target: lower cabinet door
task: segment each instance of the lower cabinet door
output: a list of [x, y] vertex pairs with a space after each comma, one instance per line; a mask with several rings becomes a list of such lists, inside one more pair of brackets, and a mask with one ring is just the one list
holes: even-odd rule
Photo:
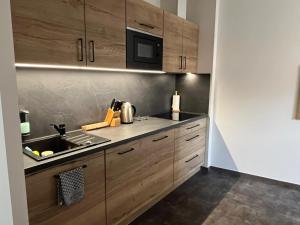
[[145, 176], [144, 164], [146, 157], [145, 152], [140, 147], [140, 141], [136, 141], [107, 150], [106, 155], [106, 180], [107, 190], [106, 194], [107, 204], [107, 221], [108, 225], [127, 224], [140, 208], [142, 208], [144, 203], [143, 198], [144, 192], [142, 182]]
[[148, 137], [142, 140], [142, 149], [146, 152], [147, 156], [147, 160], [145, 166], [145, 170], [146, 176], [143, 182], [144, 190], [144, 201], [150, 204], [156, 201], [169, 190], [173, 187], [173, 178], [174, 146], [174, 130], [169, 130], [171, 131], [162, 132], [158, 134]]
[[[80, 225], [84, 224], [93, 225], [106, 225], [105, 208], [105, 170], [104, 155], [102, 152], [100, 155], [87, 157], [83, 159], [79, 159], [47, 170], [36, 174], [30, 175], [26, 177], [27, 195], [28, 200], [29, 218], [30, 225]], [[68, 207], [64, 206], [59, 206], [57, 194], [57, 183], [55, 175], [82, 166], [87, 165], [84, 169], [85, 183], [85, 194], [83, 200]]]
[[107, 150], [106, 155], [107, 213], [107, 221], [108, 225], [124, 225], [129, 223], [142, 213], [146, 209], [158, 201], [164, 193], [170, 190], [173, 184], [173, 171], [174, 149], [174, 130], [170, 131], [164, 132], [152, 136], [111, 149]]

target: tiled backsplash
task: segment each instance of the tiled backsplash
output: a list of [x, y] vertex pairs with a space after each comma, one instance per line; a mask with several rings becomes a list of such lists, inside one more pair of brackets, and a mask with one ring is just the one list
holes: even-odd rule
[[55, 131], [48, 124], [65, 122], [67, 126], [67, 130], [79, 129], [81, 125], [103, 121], [105, 116], [106, 110], [110, 105], [112, 98], [129, 101], [136, 106], [138, 115], [151, 115], [168, 111], [171, 106], [171, 98], [175, 88], [175, 76], [166, 74], [157, 75], [155, 74], [142, 74], [122, 73], [64, 70], [17, 69], [17, 79], [20, 107], [30, 110], [31, 134], [30, 139], [55, 133]]

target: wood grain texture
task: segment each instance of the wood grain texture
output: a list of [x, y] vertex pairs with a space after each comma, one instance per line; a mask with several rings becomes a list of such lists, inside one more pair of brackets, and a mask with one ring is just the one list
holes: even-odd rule
[[107, 190], [106, 194], [107, 202], [107, 225], [125, 224], [125, 222], [134, 212], [136, 210], [142, 206], [143, 202], [142, 199], [143, 193], [142, 181], [145, 176], [144, 166], [146, 157], [145, 152], [141, 149], [139, 140], [136, 142], [132, 142], [109, 150], [106, 155], [106, 178]]
[[143, 182], [143, 185], [145, 189], [144, 200], [146, 202], [151, 202], [158, 196], [165, 191], [171, 189], [173, 182], [173, 171], [174, 151], [175, 141], [174, 134], [174, 130], [170, 130], [168, 131], [162, 132], [156, 135], [153, 135], [147, 138], [143, 139], [142, 144], [142, 149], [146, 152], [147, 160], [145, 166], [146, 177]]
[[126, 16], [127, 26], [130, 27], [145, 31], [156, 35], [162, 36], [163, 34], [163, 10], [149, 3], [142, 0], [126, 0]]
[[200, 120], [199, 120], [183, 125], [175, 130], [175, 137], [176, 135], [175, 144], [174, 167], [174, 182], [175, 186], [179, 185], [188, 179], [199, 170], [202, 165], [204, 164], [205, 160], [206, 147], [207, 129], [206, 122], [207, 124], [207, 119], [205, 118]]
[[197, 73], [198, 54], [198, 50], [199, 30], [198, 25], [193, 23], [189, 21], [184, 21], [183, 30], [183, 54], [186, 58], [184, 63], [185, 65], [183, 71], [186, 72]]
[[171, 188], [173, 184], [173, 168], [174, 146], [174, 130], [163, 132], [116, 148], [107, 152], [107, 162], [106, 166], [107, 176], [107, 221], [109, 225], [124, 224], [128, 224], [135, 219], [138, 215], [155, 202]]
[[171, 73], [181, 73], [182, 71], [182, 62], [183, 50], [182, 46], [183, 42], [183, 24], [184, 20], [181, 18], [173, 14], [166, 11], [164, 11], [164, 36], [163, 59], [163, 71]]
[[205, 148], [201, 150], [187, 156], [183, 158], [177, 159], [174, 164], [174, 183], [181, 182], [188, 179], [190, 174], [193, 173], [194, 170], [199, 170], [202, 165], [204, 164], [204, 160]]
[[[105, 177], [104, 154], [102, 153], [95, 156], [90, 156], [85, 158], [70, 162], [64, 165], [58, 166], [40, 173], [34, 174], [26, 177], [27, 194], [28, 202], [30, 225], [80, 225], [84, 224], [95, 225], [102, 225], [106, 224], [105, 207]], [[83, 200], [68, 207], [58, 207], [56, 178], [54, 176], [60, 173], [84, 165], [88, 166], [84, 169], [85, 181], [85, 195]]]
[[200, 151], [205, 151], [206, 145], [206, 129], [204, 128], [202, 129], [186, 135], [180, 138], [176, 139], [175, 144], [175, 162], [181, 159], [191, 155], [196, 152], [202, 150]]
[[[95, 67], [122, 68], [126, 68], [126, 48], [125, 5], [125, 0], [85, 0], [86, 24], [87, 50], [87, 62], [88, 66]], [[93, 52], [91, 40], [94, 42], [94, 57]], [[90, 62], [94, 59], [94, 62]]]
[[[83, 66], [86, 64], [85, 59], [85, 39], [84, 16], [84, 0], [25, 0], [11, 0], [14, 41], [16, 63], [23, 63], [51, 64], [60, 65], [68, 65]], [[81, 54], [81, 47], [77, 40], [81, 38], [82, 40], [82, 54], [83, 61], [78, 61]]]
[[193, 121], [195, 122], [188, 123], [183, 125], [178, 128], [176, 128], [175, 133], [175, 137], [176, 139], [188, 134], [193, 133], [193, 132], [201, 129], [204, 128], [206, 129], [207, 124], [207, 120], [206, 118], [202, 118], [204, 119]]

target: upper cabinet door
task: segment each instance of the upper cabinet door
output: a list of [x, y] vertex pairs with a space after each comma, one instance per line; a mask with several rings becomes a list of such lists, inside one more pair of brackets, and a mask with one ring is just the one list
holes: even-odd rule
[[82, 66], [86, 64], [85, 57], [85, 39], [84, 16], [84, 0], [11, 0], [14, 41], [16, 63], [23, 63], [48, 64], [63, 65], [71, 65]]
[[122, 68], [126, 68], [126, 53], [125, 10], [125, 0], [85, 0], [86, 6], [86, 27], [87, 49], [87, 65], [95, 67]]
[[186, 72], [197, 73], [198, 49], [198, 40], [199, 32], [198, 25], [188, 21], [184, 21], [183, 32], [183, 71]]
[[156, 35], [162, 36], [163, 34], [163, 10], [153, 5], [142, 0], [127, 0], [126, 11], [127, 9], [127, 15], [126, 13], [127, 21], [127, 26], [130, 27], [145, 31]]
[[183, 60], [182, 62], [183, 56], [182, 47], [183, 37], [182, 39], [183, 31], [183, 26], [184, 20], [177, 16], [173, 14], [169, 13], [165, 11], [164, 14], [164, 38], [163, 61], [163, 71], [173, 73], [181, 73], [183, 68]]

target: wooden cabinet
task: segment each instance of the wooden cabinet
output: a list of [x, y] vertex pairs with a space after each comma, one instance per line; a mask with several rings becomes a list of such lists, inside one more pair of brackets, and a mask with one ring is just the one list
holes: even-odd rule
[[127, 26], [133, 28], [134, 28], [148, 32], [156, 35], [161, 36], [163, 35], [163, 10], [153, 5], [142, 0], [126, 0], [126, 16]]
[[150, 203], [155, 200], [166, 192], [166, 191], [171, 189], [173, 184], [173, 171], [174, 149], [174, 130], [170, 130], [142, 139], [142, 149], [146, 154], [147, 158], [145, 166], [145, 170], [146, 176], [143, 182], [143, 185], [145, 189], [144, 196], [144, 201]]
[[125, 20], [125, 0], [85, 0], [86, 26], [87, 50], [87, 65], [93, 67], [120, 68], [126, 68], [126, 61], [125, 57], [126, 53]]
[[177, 16], [166, 11], [164, 13], [164, 38], [163, 61], [163, 71], [167, 72], [176, 73], [180, 73], [182, 72], [183, 64], [183, 54], [182, 50], [183, 34], [183, 19]]
[[181, 127], [176, 130], [175, 150], [174, 163], [174, 181], [176, 185], [182, 183], [194, 174], [200, 170], [200, 166], [204, 164], [205, 157], [206, 143], [206, 119], [204, 119], [185, 125]]
[[109, 150], [106, 154], [106, 174], [107, 196], [107, 221], [108, 225], [112, 225], [127, 224], [139, 215], [148, 207], [158, 201], [163, 194], [173, 186], [173, 167], [174, 145], [174, 130], [164, 132], [127, 144]]
[[185, 20], [175, 15], [165, 11], [164, 14], [164, 42], [163, 65], [163, 69], [165, 72], [176, 73], [186, 73], [188, 72], [197, 73], [198, 49], [198, 25]]
[[188, 21], [184, 21], [183, 26], [183, 71], [185, 72], [189, 72], [196, 73], [197, 71], [198, 50], [198, 44], [199, 34], [198, 25]]
[[141, 149], [139, 140], [109, 150], [106, 154], [106, 180], [107, 190], [106, 194], [107, 204], [107, 225], [127, 224], [129, 219], [143, 206], [143, 198], [144, 192], [142, 182], [145, 177], [145, 173], [144, 168], [146, 156], [145, 152]]
[[125, 0], [53, 0], [49, 1], [43, 0], [12, 0], [12, 14], [14, 38], [16, 61], [18, 63], [45, 64], [60, 65], [85, 66], [117, 68], [125, 68], [126, 63], [125, 16]]
[[[165, 131], [134, 141], [112, 148], [108, 149], [101, 153], [76, 160], [67, 163], [26, 177], [27, 192], [29, 213], [30, 225], [80, 225], [84, 224], [97, 225], [127, 225], [179, 185], [197, 172], [204, 163], [206, 143], [206, 119], [203, 119], [185, 124], [175, 129]], [[84, 168], [85, 178], [85, 196], [83, 200], [69, 207], [64, 207], [58, 206], [57, 195], [57, 185], [55, 175], [84, 165], [88, 166]]]
[[[84, 224], [95, 225], [106, 225], [105, 206], [105, 169], [104, 154], [102, 153], [95, 156], [91, 156], [70, 162], [64, 165], [58, 166], [36, 174], [30, 175], [26, 177], [26, 184], [30, 225], [80, 225]], [[62, 172], [70, 170], [85, 165], [88, 167], [84, 168], [85, 182], [85, 195], [83, 200], [68, 207], [62, 207], [58, 205], [57, 194], [57, 182], [55, 176], [56, 175]]]
[[84, 66], [85, 64], [85, 45], [84, 10], [84, 0], [25, 0], [11, 0], [15, 55], [17, 63], [29, 63]]
[[181, 126], [175, 130], [175, 138], [179, 138], [198, 130], [203, 129], [203, 128], [206, 129], [207, 124], [207, 120], [205, 119], [200, 119], [202, 120], [197, 120], [183, 125]]

